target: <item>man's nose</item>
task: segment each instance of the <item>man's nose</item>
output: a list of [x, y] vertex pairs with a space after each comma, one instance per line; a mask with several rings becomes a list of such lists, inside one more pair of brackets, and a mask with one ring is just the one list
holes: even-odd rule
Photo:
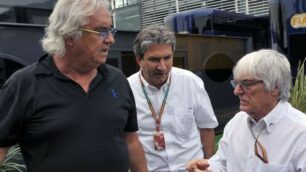
[[161, 59], [157, 67], [158, 69], [162, 70], [166, 68], [166, 64], [165, 60]]
[[237, 84], [234, 89], [234, 94], [236, 95], [240, 95], [244, 93], [244, 89], [242, 88], [240, 84]]
[[113, 44], [115, 41], [113, 34], [109, 33], [109, 35], [108, 33], [104, 40], [104, 42], [109, 44]]

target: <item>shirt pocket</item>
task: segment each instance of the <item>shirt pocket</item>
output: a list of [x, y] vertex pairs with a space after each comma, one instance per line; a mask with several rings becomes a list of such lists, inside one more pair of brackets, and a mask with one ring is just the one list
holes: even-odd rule
[[173, 124], [174, 126], [174, 131], [176, 135], [179, 139], [186, 140], [187, 140], [190, 138], [191, 134], [194, 130], [195, 124], [195, 119], [193, 113], [193, 109], [191, 108], [178, 108], [174, 110], [173, 118], [174, 118]]
[[253, 166], [253, 170], [249, 171], [256, 172], [291, 172], [295, 171], [292, 165], [286, 163], [282, 164], [278, 164], [268, 163], [269, 164], [264, 163], [257, 158], [255, 158], [254, 161]]
[[290, 165], [286, 164], [278, 165], [280, 164], [267, 164], [261, 163], [263, 164], [259, 165], [259, 169], [256, 171], [261, 172], [291, 172], [295, 171]]

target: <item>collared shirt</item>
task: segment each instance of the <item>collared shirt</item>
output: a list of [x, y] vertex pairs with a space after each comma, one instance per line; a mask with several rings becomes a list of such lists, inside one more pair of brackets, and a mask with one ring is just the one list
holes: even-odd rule
[[78, 84], [61, 73], [56, 67], [51, 57], [45, 55], [36, 63], [28, 66], [18, 71], [11, 76], [0, 91], [0, 147], [6, 147], [19, 143], [21, 148], [28, 172], [98, 172], [105, 171], [109, 172], [128, 171], [128, 150], [123, 136], [125, 132], [136, 132], [138, 128], [137, 126], [136, 109], [133, 95], [125, 76], [119, 70], [105, 64], [101, 65], [98, 69], [97, 75], [90, 85], [88, 92], [85, 92]]
[[[203, 158], [203, 153], [198, 128], [215, 128], [218, 124], [215, 116], [207, 93], [204, 87], [203, 81], [191, 72], [189, 71], [173, 67], [171, 71], [171, 84], [167, 100], [161, 122], [161, 130], [164, 131], [164, 136], [166, 145], [166, 149], [162, 151], [158, 151], [154, 150], [153, 137], [153, 132], [155, 129], [155, 121], [150, 110], [146, 99], [141, 87], [139, 76], [139, 72], [133, 75], [128, 78], [135, 98], [137, 110], [137, 116], [139, 129], [138, 133], [146, 154], [149, 171], [173, 171], [171, 172], [185, 171], [185, 165], [189, 160], [197, 158]], [[159, 112], [169, 80], [159, 89], [149, 84], [142, 78], [146, 90], [156, 112]]]
[[[246, 112], [239, 112], [225, 127], [223, 136], [219, 144], [219, 148], [217, 152], [209, 161], [211, 167], [214, 172], [293, 172], [306, 172], [306, 115], [294, 108], [287, 102], [279, 102], [277, 106], [265, 117], [256, 123]], [[268, 164], [264, 163], [255, 155], [254, 148], [255, 140], [250, 130], [251, 128], [256, 138], [262, 129], [258, 140], [266, 150], [268, 158]], [[262, 152], [259, 149], [258, 152]]]

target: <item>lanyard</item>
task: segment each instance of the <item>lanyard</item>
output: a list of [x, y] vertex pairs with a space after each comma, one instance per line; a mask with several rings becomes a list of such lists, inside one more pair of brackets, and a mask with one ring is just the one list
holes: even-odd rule
[[[266, 126], [262, 127], [262, 129], [258, 132], [260, 133], [256, 136], [258, 137], [256, 137], [251, 128], [251, 126], [249, 127], [253, 137], [254, 137], [255, 141], [254, 147], [255, 155], [265, 163], [268, 163], [268, 158], [266, 150], [262, 144], [258, 141], [259, 137], [261, 134], [261, 133], [265, 127]], [[258, 148], [257, 145], [258, 145], [261, 151], [262, 155], [261, 156], [258, 152]]]
[[156, 125], [156, 131], [160, 131], [160, 126], [161, 120], [163, 113], [167, 98], [170, 87], [171, 82], [171, 78], [169, 78], [169, 84], [167, 86], [166, 91], [164, 95], [163, 101], [160, 109], [158, 117], [149, 98], [147, 93], [145, 89], [145, 87], [141, 78], [141, 74], [139, 74], [139, 77], [142, 89], [148, 104], [153, 117], [155, 119]]

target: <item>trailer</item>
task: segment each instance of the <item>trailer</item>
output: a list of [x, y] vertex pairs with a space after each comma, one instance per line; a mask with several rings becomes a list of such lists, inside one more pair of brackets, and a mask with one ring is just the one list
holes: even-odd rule
[[[251, 38], [241, 37], [237, 37], [217, 35], [211, 36], [213, 35], [185, 34], [176, 34], [177, 42], [176, 50], [174, 54], [174, 65], [190, 70], [200, 77], [204, 82], [205, 88], [209, 96], [215, 113], [219, 123], [216, 133], [222, 132], [225, 125], [239, 110], [239, 100], [233, 93], [233, 88], [230, 83], [233, 78], [232, 73], [232, 69], [240, 57], [252, 50], [253, 44]], [[181, 61], [183, 65], [179, 66], [179, 61]]]
[[269, 0], [270, 9], [271, 43], [272, 48], [277, 50], [287, 55], [292, 67], [293, 76], [295, 76], [297, 72], [297, 67], [299, 62], [303, 60], [306, 56], [306, 47], [305, 49], [306, 41], [306, 0]]

